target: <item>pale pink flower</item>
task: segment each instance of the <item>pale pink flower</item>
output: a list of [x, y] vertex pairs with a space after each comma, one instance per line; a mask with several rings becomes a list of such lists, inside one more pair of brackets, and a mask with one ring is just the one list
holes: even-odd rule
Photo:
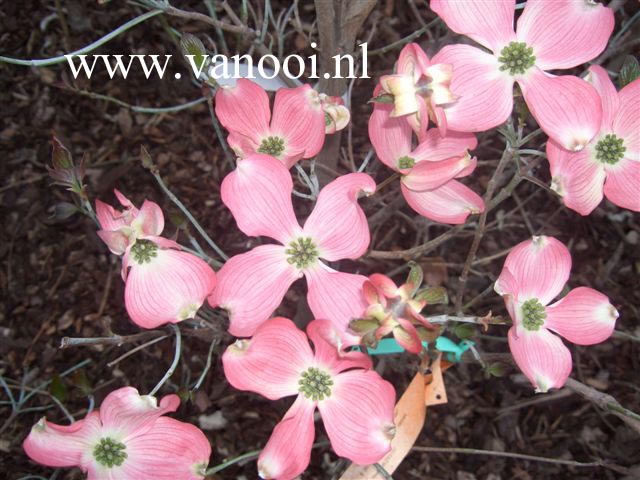
[[350, 120], [350, 111], [344, 104], [344, 102], [341, 97], [334, 96], [330, 96], [320, 93], [319, 97], [325, 116], [325, 134], [332, 134], [345, 128], [348, 124]]
[[602, 342], [612, 334], [618, 314], [605, 295], [589, 287], [579, 287], [572, 290], [560, 300], [550, 305], [551, 301], [561, 293], [569, 277], [571, 266], [571, 256], [566, 246], [553, 237], [539, 236], [523, 242], [514, 247], [507, 257], [502, 271], [494, 287], [497, 293], [503, 296], [513, 322], [508, 334], [509, 344], [513, 356], [518, 366], [531, 382], [538, 392], [545, 392], [552, 388], [561, 388], [572, 370], [571, 354], [560, 338], [550, 332], [555, 332], [571, 342], [580, 345], [591, 345]]
[[356, 201], [361, 194], [372, 194], [375, 190], [375, 182], [366, 174], [357, 173], [344, 175], [330, 183], [321, 190], [315, 207], [301, 229], [296, 219], [291, 200], [293, 186], [290, 173], [280, 162], [268, 155], [256, 154], [238, 162], [237, 168], [224, 179], [221, 188], [221, 199], [231, 211], [240, 229], [249, 236], [267, 236], [281, 243], [262, 245], [228, 260], [218, 273], [218, 286], [209, 299], [211, 306], [220, 306], [228, 311], [230, 319], [229, 333], [236, 336], [251, 336], [262, 322], [268, 319], [281, 302], [292, 283], [303, 276], [307, 279], [308, 290], [307, 301], [315, 317], [331, 320], [339, 330], [345, 333], [345, 344], [357, 343], [358, 338], [345, 332], [349, 320], [362, 314], [366, 306], [361, 289], [366, 276], [335, 271], [320, 260], [335, 261], [342, 259], [356, 259], [365, 253], [370, 241], [367, 219]]
[[587, 215], [593, 211], [605, 196], [617, 206], [640, 212], [640, 80], [636, 80], [617, 92], [605, 69], [597, 65], [589, 67], [587, 79], [598, 91], [602, 100], [603, 116], [599, 131], [587, 146], [579, 152], [569, 152], [552, 140], [547, 143], [546, 151], [551, 167], [552, 181], [551, 188], [560, 195], [567, 206], [583, 215]]
[[96, 201], [96, 213], [102, 230], [96, 232], [114, 254], [123, 255], [122, 270], [122, 277], [125, 282], [125, 304], [127, 311], [133, 322], [144, 328], [154, 328], [167, 323], [176, 323], [194, 316], [216, 284], [216, 276], [211, 267], [203, 260], [187, 252], [182, 251], [180, 245], [173, 241], [159, 236], [164, 228], [164, 219], [162, 211], [156, 203], [146, 200], [138, 210], [126, 197], [116, 190], [116, 195], [124, 210], [119, 211], [99, 200]]
[[314, 436], [314, 410], [318, 407], [333, 450], [340, 456], [359, 464], [367, 465], [379, 461], [390, 449], [390, 443], [395, 431], [393, 421], [394, 415], [395, 393], [393, 386], [371, 369], [372, 365], [368, 356], [360, 352], [341, 353], [336, 347], [335, 339], [338, 334], [328, 320], [314, 320], [307, 327], [308, 336], [314, 344], [315, 354], [311, 349], [307, 336], [287, 318], [273, 318], [262, 324], [251, 339], [240, 340], [228, 347], [222, 358], [226, 378], [234, 388], [258, 393], [272, 400], [297, 395], [296, 399], [282, 420], [276, 427], [258, 459], [259, 475], [264, 479], [290, 480], [303, 472], [309, 463]]
[[430, 6], [454, 32], [468, 36], [491, 51], [491, 54], [470, 45], [447, 45], [433, 58], [433, 62], [453, 65], [451, 89], [460, 98], [445, 108], [449, 128], [460, 131], [484, 131], [504, 123], [513, 111], [513, 83], [518, 83], [531, 113], [546, 134], [566, 149], [579, 151], [592, 139], [599, 129], [602, 116], [602, 108], [596, 91], [591, 85], [576, 76], [553, 76], [546, 71], [573, 68], [594, 58], [603, 51], [615, 25], [613, 11], [597, 2], [581, 0], [528, 0], [514, 30], [515, 0], [432, 0]]
[[389, 104], [376, 103], [369, 121], [369, 136], [379, 159], [390, 168], [401, 174], [401, 191], [407, 202], [414, 210], [425, 217], [442, 223], [463, 224], [469, 215], [484, 211], [484, 203], [481, 197], [456, 179], [471, 174], [477, 165], [477, 159], [469, 155], [468, 150], [476, 147], [477, 142], [474, 134], [449, 131], [444, 138], [436, 128], [427, 131], [422, 142], [413, 150], [412, 145], [412, 129], [403, 118], [392, 117], [390, 113], [393, 107]]
[[23, 444], [24, 450], [31, 459], [41, 464], [52, 467], [78, 467], [87, 474], [88, 480], [111, 480], [152, 478], [166, 480], [194, 480], [204, 478], [211, 451], [207, 437], [195, 426], [162, 415], [174, 412], [181, 402], [176, 394], [163, 397], [158, 407], [156, 397], [139, 395], [137, 390], [131, 387], [125, 387], [112, 392], [105, 398], [99, 411], [93, 411], [83, 419], [66, 426], [49, 423], [44, 416], [33, 428]]
[[279, 159], [287, 168], [291, 168], [298, 160], [315, 156], [321, 150], [325, 136], [325, 116], [318, 94], [308, 84], [295, 88], [282, 88], [276, 91], [272, 115], [270, 110], [268, 95], [262, 87], [247, 79], [239, 79], [235, 86], [222, 86], [215, 95], [215, 112], [223, 126], [229, 131], [228, 141], [239, 157], [243, 158], [257, 152], [271, 155]]
[[456, 100], [449, 87], [452, 75], [452, 66], [448, 64], [440, 64], [432, 63], [419, 45], [415, 43], [410, 43], [401, 50], [396, 67], [395, 73], [381, 77], [380, 82], [382, 89], [376, 95], [381, 93], [392, 95], [393, 101], [392, 117], [403, 117], [411, 126], [420, 140], [424, 139], [430, 118], [439, 128], [444, 136], [447, 130], [447, 123], [443, 106]]

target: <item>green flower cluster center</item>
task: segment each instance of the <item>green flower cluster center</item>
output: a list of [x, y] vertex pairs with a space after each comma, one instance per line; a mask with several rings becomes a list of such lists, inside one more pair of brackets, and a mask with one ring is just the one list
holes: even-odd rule
[[151, 241], [142, 239], [143, 240], [137, 240], [131, 249], [131, 253], [135, 261], [139, 264], [149, 263], [153, 258], [157, 256], [158, 246]]
[[626, 148], [623, 144], [623, 139], [613, 134], [607, 134], [599, 140], [595, 147], [596, 155], [597, 160], [603, 163], [613, 165], [620, 161], [624, 156]]
[[102, 438], [98, 444], [94, 448], [93, 454], [97, 462], [109, 468], [122, 465], [122, 464], [127, 457], [126, 446], [122, 443], [109, 438]]
[[500, 55], [498, 59], [501, 64], [500, 69], [502, 71], [508, 71], [511, 75], [522, 74], [524, 73], [535, 64], [536, 57], [533, 53], [533, 48], [528, 46], [523, 42], [518, 42], [512, 41], [500, 51]]
[[415, 164], [415, 159], [412, 158], [408, 156], [404, 156], [399, 159], [398, 160], [398, 168], [403, 169], [407, 169], [412, 168]]
[[276, 136], [270, 136], [263, 139], [257, 151], [260, 153], [268, 154], [276, 157], [282, 154], [285, 148], [285, 143], [283, 138]]
[[309, 267], [318, 259], [319, 253], [317, 247], [310, 237], [301, 237], [291, 242], [285, 252], [288, 256], [287, 260], [289, 264], [295, 265], [297, 268], [302, 269]]
[[324, 372], [319, 369], [314, 367], [310, 367], [304, 372], [303, 372], [299, 381], [299, 391], [309, 399], [316, 401], [320, 401], [330, 396], [333, 382], [329, 374]]
[[523, 317], [522, 324], [525, 329], [532, 331], [538, 331], [543, 324], [546, 317], [545, 309], [538, 299], [533, 298], [524, 302], [521, 308]]
[[325, 112], [325, 126], [329, 126], [333, 123], [333, 119], [329, 114]]

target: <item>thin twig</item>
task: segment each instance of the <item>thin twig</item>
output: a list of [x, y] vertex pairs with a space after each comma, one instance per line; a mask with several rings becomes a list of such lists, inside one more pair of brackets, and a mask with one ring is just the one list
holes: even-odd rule
[[233, 169], [235, 166], [235, 157], [231, 152], [227, 141], [225, 137], [220, 124], [215, 113], [215, 110], [213, 106], [214, 97], [212, 95], [207, 101], [208, 108], [212, 124], [216, 133], [218, 140], [223, 149], [224, 154]]
[[525, 460], [577, 467], [583, 467], [588, 468], [599, 467], [610, 468], [607, 463], [600, 460], [589, 462], [581, 462], [577, 461], [535, 456], [525, 454], [468, 448], [448, 447], [438, 447], [414, 446], [412, 450], [424, 452], [453, 453], [493, 456], [500, 457], [513, 458]]
[[65, 55], [44, 59], [23, 60], [2, 56], [0, 56], [0, 62], [3, 62], [21, 66], [40, 67], [48, 66], [66, 62], [68, 56], [76, 56], [88, 53], [94, 50], [108, 42], [122, 33], [139, 24], [151, 18], [163, 13], [162, 10], [152, 10], [133, 19], [127, 22], [103, 37], [92, 43], [80, 49]]
[[372, 258], [389, 259], [393, 259], [416, 258], [417, 256], [425, 254], [433, 250], [455, 235], [464, 228], [464, 225], [457, 225], [439, 236], [427, 242], [412, 248], [404, 250], [388, 251], [379, 251], [373, 250], [367, 255]]
[[415, 31], [411, 34], [399, 40], [380, 48], [372, 50], [368, 52], [368, 56], [375, 56], [382, 55], [396, 48], [403, 46], [408, 43], [419, 37], [424, 33], [428, 31], [430, 27], [436, 24], [440, 20], [438, 16], [433, 20], [430, 23], [419, 29]]
[[165, 335], [158, 337], [144, 343], [128, 351], [114, 360], [107, 363], [107, 366], [111, 368], [112, 367], [121, 361], [137, 352], [150, 346], [169, 337], [169, 335]]
[[232, 25], [198, 12], [187, 11], [176, 8], [172, 6], [169, 6], [161, 10], [161, 11], [171, 16], [204, 22], [212, 26], [227, 32], [232, 33], [246, 35], [251, 39], [257, 36], [259, 33], [247, 26]]
[[[246, 453], [215, 466], [207, 470], [205, 474], [207, 476], [212, 475], [221, 471], [237, 463], [245, 461], [252, 460], [258, 457], [262, 450], [254, 450]], [[322, 442], [317, 442], [312, 445], [312, 449], [319, 447], [326, 446], [330, 443], [326, 441], [320, 441]]]
[[62, 337], [59, 349], [64, 349], [69, 347], [84, 346], [107, 345], [112, 345], [121, 346], [125, 344], [135, 342], [166, 335], [166, 333], [160, 330], [151, 330], [129, 335], [114, 335], [106, 337], [91, 337], [87, 338], [83, 337]]
[[228, 256], [224, 252], [209, 236], [188, 209], [173, 193], [166, 185], [157, 171], [151, 171], [152, 174], [161, 188], [168, 197], [182, 212], [186, 216], [202, 237], [217, 254], [224, 260], [228, 260]]
[[199, 389], [207, 374], [211, 366], [212, 362], [212, 357], [215, 346], [219, 343], [219, 339], [215, 338], [211, 342], [206, 361], [205, 367], [199, 378], [192, 389], [194, 391]]
[[[462, 272], [459, 278], [459, 285], [457, 291], [455, 309], [459, 315], [462, 311], [462, 301], [468, 277], [472, 264], [475, 259], [480, 243], [485, 231], [487, 216], [490, 211], [486, 207], [480, 216], [479, 223], [475, 233], [473, 241], [466, 258]], [[501, 158], [499, 163], [488, 184], [484, 199], [485, 206], [489, 204], [493, 196], [498, 184], [498, 180], [506, 166], [513, 157], [512, 145], [508, 144]]]
[[574, 391], [603, 409], [609, 411], [623, 421], [636, 432], [640, 434], [640, 415], [622, 406], [613, 396], [599, 391], [572, 378], [568, 378], [565, 384], [566, 387]]
[[182, 104], [166, 107], [144, 107], [131, 104], [110, 96], [79, 89], [66, 89], [66, 90], [94, 99], [103, 100], [128, 109], [137, 113], [156, 114], [173, 113], [188, 109], [203, 103], [206, 102], [206, 98], [199, 98], [189, 102]]
[[170, 327], [174, 330], [175, 334], [176, 341], [174, 357], [173, 361], [171, 365], [163, 377], [158, 383], [151, 391], [149, 394], [150, 396], [154, 396], [157, 392], [164, 384], [173, 374], [176, 368], [180, 358], [181, 350], [181, 333], [179, 328], [174, 324], [170, 324]]

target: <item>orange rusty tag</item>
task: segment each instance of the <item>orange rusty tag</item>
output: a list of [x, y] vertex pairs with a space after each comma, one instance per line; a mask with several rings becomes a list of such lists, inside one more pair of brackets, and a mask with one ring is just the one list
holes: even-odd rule
[[440, 352], [437, 358], [431, 365], [431, 374], [426, 376], [425, 379], [427, 384], [425, 388], [425, 405], [428, 406], [448, 403], [443, 376], [443, 372], [451, 366], [451, 363], [445, 361], [441, 361], [441, 354]]
[[[391, 451], [377, 463], [391, 475], [397, 468], [410, 451], [423, 428], [426, 417], [427, 406], [446, 403], [447, 399], [442, 374], [451, 364], [445, 361], [441, 362], [439, 356], [431, 365], [432, 374], [424, 375], [418, 372], [397, 403], [395, 409], [394, 420], [396, 427], [396, 432], [391, 444]], [[338, 480], [383, 480], [382, 476], [373, 465], [363, 466], [352, 464]]]

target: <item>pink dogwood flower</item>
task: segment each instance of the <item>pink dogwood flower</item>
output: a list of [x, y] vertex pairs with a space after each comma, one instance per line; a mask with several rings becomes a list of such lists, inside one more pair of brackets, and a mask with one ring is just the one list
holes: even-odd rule
[[295, 88], [282, 88], [276, 91], [272, 115], [270, 110], [268, 95], [262, 87], [247, 79], [239, 79], [235, 86], [221, 87], [215, 95], [215, 111], [221, 123], [229, 132], [228, 141], [239, 157], [243, 158], [254, 153], [268, 154], [278, 159], [290, 169], [298, 160], [315, 156], [321, 150], [325, 136], [325, 116], [318, 94], [308, 84]]
[[605, 69], [597, 65], [592, 65], [589, 69], [587, 80], [594, 85], [602, 100], [603, 116], [599, 132], [581, 152], [569, 152], [552, 140], [547, 143], [546, 151], [551, 166], [552, 182], [551, 186], [562, 198], [565, 205], [583, 215], [589, 215], [602, 200], [604, 195], [617, 206], [640, 212], [640, 80], [636, 80], [617, 92]]
[[181, 250], [181, 246], [173, 241], [159, 236], [164, 228], [164, 219], [162, 211], [156, 203], [146, 200], [139, 210], [123, 195], [115, 189], [116, 196], [125, 210], [119, 211], [97, 199], [96, 204], [96, 214], [102, 229], [96, 232], [114, 254], [123, 256], [122, 277], [125, 282], [125, 304], [127, 311], [133, 322], [144, 328], [154, 328], [167, 323], [176, 323], [194, 316], [216, 284], [216, 275], [208, 264], [196, 256]]
[[481, 197], [456, 179], [471, 174], [477, 165], [477, 159], [469, 155], [468, 150], [476, 147], [477, 143], [474, 134], [449, 131], [444, 138], [438, 130], [432, 129], [426, 132], [424, 139], [414, 150], [412, 146], [412, 130], [408, 123], [402, 118], [391, 116], [391, 104], [376, 103], [369, 121], [369, 136], [378, 157], [388, 167], [401, 174], [401, 191], [407, 202], [417, 213], [437, 222], [456, 224], [463, 224], [469, 215], [484, 211], [484, 203]]
[[256, 392], [272, 400], [297, 395], [296, 400], [276, 427], [258, 459], [259, 476], [264, 479], [290, 480], [303, 472], [309, 464], [314, 435], [314, 410], [318, 408], [333, 449], [338, 455], [359, 464], [365, 465], [377, 462], [390, 450], [390, 443], [395, 431], [393, 420], [394, 416], [395, 392], [393, 386], [373, 371], [370, 358], [360, 352], [339, 353], [333, 340], [338, 334], [328, 320], [314, 320], [307, 327], [308, 336], [314, 344], [315, 352], [310, 347], [307, 336], [287, 318], [274, 318], [264, 322], [251, 339], [240, 340], [228, 347], [222, 358], [225, 375], [231, 385], [240, 390]]
[[508, 331], [509, 346], [516, 363], [538, 392], [545, 392], [552, 388], [561, 388], [572, 370], [571, 353], [554, 332], [571, 342], [580, 345], [592, 345], [602, 342], [612, 334], [618, 314], [605, 295], [589, 287], [579, 287], [572, 290], [560, 300], [550, 305], [551, 301], [560, 294], [569, 277], [571, 266], [571, 256], [566, 246], [553, 237], [539, 236], [523, 242], [513, 248], [507, 257], [502, 271], [494, 287], [497, 293], [503, 296], [514, 325]]
[[553, 76], [546, 71], [573, 68], [594, 58], [603, 51], [612, 32], [614, 24], [613, 11], [597, 2], [581, 0], [528, 0], [514, 30], [515, 0], [432, 0], [430, 6], [454, 32], [468, 36], [491, 51], [491, 54], [470, 45], [447, 45], [433, 58], [433, 62], [453, 65], [451, 90], [461, 98], [444, 108], [449, 128], [460, 131], [484, 131], [506, 122], [513, 109], [513, 85], [517, 82], [533, 116], [548, 136], [568, 150], [579, 151], [592, 139], [599, 129], [602, 116], [602, 108], [596, 91], [591, 85], [576, 76]]
[[456, 100], [449, 87], [452, 75], [452, 66], [448, 64], [438, 64], [432, 63], [426, 54], [418, 44], [410, 43], [401, 50], [396, 67], [395, 73], [381, 77], [380, 82], [382, 90], [377, 93], [388, 94], [393, 97], [393, 108], [390, 113], [392, 117], [403, 117], [409, 123], [420, 140], [424, 139], [430, 118], [439, 128], [442, 135], [446, 135], [447, 123], [443, 106]]
[[344, 345], [357, 343], [358, 338], [347, 333], [347, 325], [351, 318], [360, 316], [366, 307], [362, 292], [365, 276], [335, 271], [320, 260], [335, 261], [342, 259], [356, 259], [365, 253], [370, 241], [369, 229], [366, 218], [357, 201], [359, 194], [372, 194], [375, 190], [375, 182], [368, 175], [359, 173], [344, 175], [331, 182], [321, 190], [314, 209], [301, 229], [296, 219], [291, 199], [293, 185], [289, 171], [278, 161], [269, 155], [255, 154], [238, 162], [237, 168], [222, 181], [221, 196], [224, 203], [231, 211], [240, 229], [248, 236], [267, 236], [281, 243], [261, 245], [228, 260], [218, 273], [218, 286], [209, 298], [211, 306], [220, 306], [228, 311], [230, 320], [229, 333], [239, 337], [251, 336], [261, 324], [271, 316], [294, 281], [304, 276], [308, 286], [307, 301], [315, 317], [331, 320], [341, 332], [345, 332]]
[[92, 411], [83, 419], [66, 426], [50, 423], [44, 417], [34, 426], [23, 444], [24, 450], [31, 459], [41, 464], [52, 467], [79, 467], [87, 476], [88, 480], [111, 480], [151, 478], [166, 480], [194, 480], [204, 478], [212, 448], [205, 434], [194, 426], [162, 415], [176, 411], [180, 403], [179, 396], [171, 394], [163, 397], [158, 407], [156, 397], [139, 395], [137, 390], [131, 387], [125, 387], [112, 392], [105, 398], [99, 411]]

